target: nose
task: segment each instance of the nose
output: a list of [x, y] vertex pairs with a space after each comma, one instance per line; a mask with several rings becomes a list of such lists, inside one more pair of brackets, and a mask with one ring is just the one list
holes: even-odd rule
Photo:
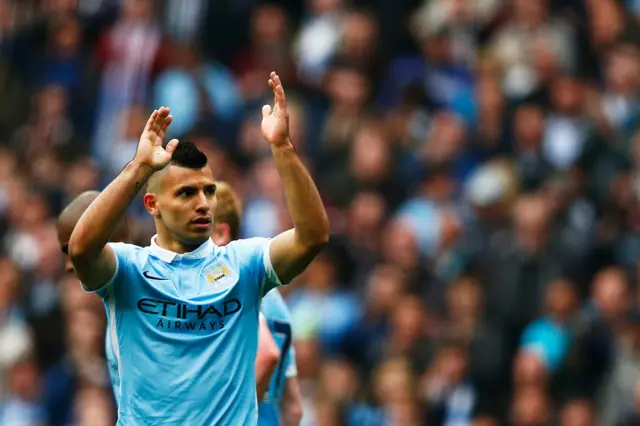
[[210, 208], [209, 203], [209, 201], [206, 195], [203, 191], [201, 191], [198, 198], [197, 203], [196, 211], [200, 214], [205, 214], [209, 213]]

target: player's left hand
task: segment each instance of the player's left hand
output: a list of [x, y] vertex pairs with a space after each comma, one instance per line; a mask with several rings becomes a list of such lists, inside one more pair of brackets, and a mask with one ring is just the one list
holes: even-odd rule
[[262, 136], [273, 146], [280, 146], [290, 143], [289, 136], [289, 118], [287, 110], [286, 99], [285, 93], [279, 76], [274, 72], [272, 72], [268, 83], [274, 94], [274, 103], [273, 107], [269, 105], [263, 106], [262, 111], [263, 118], [261, 125]]

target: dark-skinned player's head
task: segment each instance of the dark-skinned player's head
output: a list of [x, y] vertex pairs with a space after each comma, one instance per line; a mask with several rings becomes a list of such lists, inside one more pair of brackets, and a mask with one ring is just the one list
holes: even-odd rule
[[[73, 266], [68, 255], [68, 246], [71, 235], [76, 225], [83, 214], [94, 200], [99, 196], [100, 192], [96, 191], [87, 191], [82, 193], [72, 200], [60, 214], [57, 221], [57, 231], [58, 239], [61, 250], [65, 255], [65, 270], [69, 273], [74, 271]], [[111, 238], [111, 241], [118, 242], [127, 242], [129, 238], [129, 229], [127, 220], [123, 220], [118, 226]]]
[[240, 199], [236, 193], [226, 182], [218, 181], [216, 187], [217, 205], [214, 218], [214, 228], [212, 236], [213, 240], [217, 245], [222, 246], [226, 245], [232, 241], [238, 239], [241, 222], [242, 210], [242, 204]]
[[147, 210], [154, 218], [158, 235], [166, 241], [173, 241], [181, 244], [187, 248], [192, 248], [204, 242], [211, 236], [213, 225], [213, 215], [216, 209], [216, 188], [212, 172], [207, 164], [207, 157], [191, 142], [185, 141], [178, 144], [172, 156], [170, 163], [164, 168], [154, 173], [147, 183], [147, 192], [144, 197], [144, 203]]

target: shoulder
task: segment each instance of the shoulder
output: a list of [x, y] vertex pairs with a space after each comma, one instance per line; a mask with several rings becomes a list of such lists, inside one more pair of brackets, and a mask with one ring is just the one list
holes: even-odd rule
[[88, 293], [95, 293], [104, 298], [108, 297], [110, 293], [110, 289], [124, 281], [129, 280], [140, 261], [140, 254], [144, 252], [144, 249], [135, 245], [119, 242], [110, 242], [106, 244], [113, 252], [115, 256], [115, 269], [110, 279], [99, 287], [89, 287], [82, 283], [82, 289]]
[[268, 246], [271, 240], [270, 238], [256, 237], [253, 238], [241, 239], [233, 241], [226, 246], [225, 246], [227, 250], [238, 252], [248, 253], [261, 250]]
[[261, 286], [266, 282], [270, 283], [268, 288], [260, 289], [266, 291], [275, 286], [282, 285], [272, 265], [270, 255], [270, 248], [271, 238], [254, 237], [256, 238], [243, 239], [234, 241], [226, 246], [218, 248], [217, 256], [220, 256], [225, 259], [242, 273], [243, 271], [253, 276], [259, 281]]
[[115, 253], [119, 268], [128, 265], [136, 265], [144, 262], [149, 252], [149, 248], [121, 242], [114, 242], [107, 244]]
[[115, 252], [125, 254], [133, 253], [141, 251], [145, 249], [139, 246], [127, 243], [119, 242], [110, 242], [106, 244], [112, 248]]
[[270, 239], [256, 237], [258, 238], [253, 238], [236, 240], [223, 247], [219, 247], [220, 254], [242, 265], [248, 265], [258, 263], [263, 263], [265, 253], [268, 258], [269, 254]]

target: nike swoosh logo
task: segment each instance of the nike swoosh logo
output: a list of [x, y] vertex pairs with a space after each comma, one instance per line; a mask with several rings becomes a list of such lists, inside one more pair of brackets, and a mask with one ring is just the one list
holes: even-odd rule
[[169, 280], [161, 277], [156, 277], [151, 275], [150, 276], [148, 271], [144, 271], [143, 274], [143, 276], [149, 279], [156, 280]]

